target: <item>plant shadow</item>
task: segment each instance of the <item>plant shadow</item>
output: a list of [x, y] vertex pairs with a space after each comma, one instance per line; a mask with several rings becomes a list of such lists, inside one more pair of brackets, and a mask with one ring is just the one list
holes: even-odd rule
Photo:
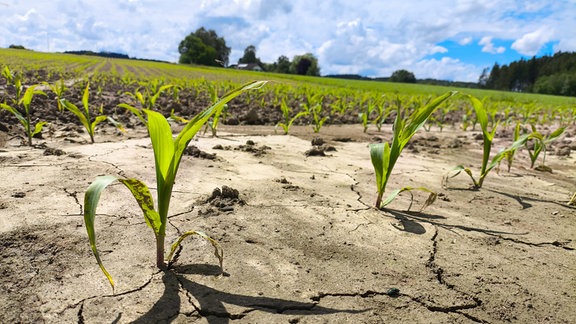
[[[313, 302], [304, 302], [261, 296], [251, 296], [224, 292], [187, 279], [184, 275], [195, 274], [217, 277], [223, 273], [219, 266], [205, 264], [178, 265], [164, 272], [162, 279], [165, 288], [163, 294], [149, 311], [133, 322], [141, 324], [163, 322], [170, 323], [180, 314], [191, 317], [203, 317], [211, 324], [223, 324], [235, 320], [241, 319], [254, 310], [277, 314], [281, 314], [289, 311], [291, 315], [322, 315], [338, 313], [360, 313], [370, 310], [351, 310], [322, 307]], [[194, 305], [195, 311], [187, 313], [182, 313], [181, 306], [181, 291], [185, 291], [189, 298], [197, 300]], [[243, 312], [233, 314], [226, 310], [225, 304], [238, 306], [246, 308]]]
[[399, 220], [402, 226], [393, 225], [396, 229], [415, 234], [421, 235], [426, 233], [426, 228], [420, 223], [425, 223], [443, 228], [449, 230], [458, 229], [468, 231], [478, 232], [490, 235], [500, 235], [504, 234], [511, 235], [522, 235], [527, 233], [515, 233], [502, 231], [498, 231], [455, 224], [449, 224], [438, 221], [442, 220], [447, 218], [440, 215], [428, 214], [420, 212], [401, 211], [388, 209], [384, 210]]

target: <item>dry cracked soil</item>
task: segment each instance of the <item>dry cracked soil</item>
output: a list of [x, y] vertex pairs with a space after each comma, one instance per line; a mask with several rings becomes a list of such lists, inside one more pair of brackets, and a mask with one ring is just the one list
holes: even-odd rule
[[[576, 189], [576, 158], [549, 153], [545, 160], [552, 172], [531, 170], [526, 151], [519, 152], [510, 172], [503, 166], [489, 174], [481, 190], [470, 190], [470, 180], [464, 173], [443, 184], [444, 177], [458, 163], [478, 174], [483, 147], [477, 132], [448, 129], [419, 132], [399, 159], [388, 185], [388, 191], [406, 186], [428, 188], [439, 192], [438, 200], [424, 211], [417, 211], [428, 197], [417, 191], [410, 211], [410, 193], [403, 193], [384, 210], [375, 210], [376, 188], [367, 144], [389, 139], [391, 130], [363, 132], [360, 125], [331, 125], [314, 134], [310, 127], [295, 126], [289, 136], [275, 135], [272, 126], [222, 126], [218, 138], [200, 134], [191, 144], [190, 155], [184, 156], [174, 188], [167, 232], [168, 243], [186, 230], [202, 230], [217, 240], [224, 249], [224, 269], [220, 268], [209, 243], [196, 237], [185, 239], [178, 260], [165, 272], [155, 268], [154, 238], [132, 196], [123, 186], [113, 185], [103, 192], [96, 219], [97, 241], [103, 262], [117, 283], [113, 292], [90, 250], [82, 215], [84, 192], [95, 176], [109, 174], [142, 179], [155, 192], [155, 176], [151, 144], [142, 129], [121, 136], [106, 127], [97, 133], [95, 144], [87, 144], [87, 134], [57, 128], [50, 137], [35, 140], [35, 148], [21, 146], [19, 139], [0, 133], [0, 256], [0, 323], [491, 323], [574, 323], [576, 316], [576, 209], [566, 204]], [[321, 136], [324, 147], [315, 147], [319, 154], [310, 154], [314, 137]], [[560, 141], [573, 144], [575, 132], [572, 128]], [[505, 136], [495, 142], [494, 152], [510, 142]]]

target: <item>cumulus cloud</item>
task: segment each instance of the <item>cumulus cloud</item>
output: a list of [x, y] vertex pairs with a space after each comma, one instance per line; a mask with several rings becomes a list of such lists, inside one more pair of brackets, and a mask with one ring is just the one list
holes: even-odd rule
[[500, 54], [506, 51], [505, 47], [501, 46], [496, 47], [493, 43], [492, 41], [492, 37], [490, 36], [485, 36], [480, 40], [478, 44], [483, 46], [482, 51], [487, 53], [494, 54]]
[[554, 33], [551, 29], [547, 28], [541, 28], [533, 32], [525, 34], [511, 45], [513, 49], [522, 54], [531, 56], [536, 55], [545, 44], [549, 42], [552, 38]]
[[[545, 45], [554, 42], [558, 50], [576, 50], [573, 32], [576, 28], [576, 8], [573, 1], [548, 1], [542, 0], [510, 1], [439, 0], [435, 1], [401, 0], [356, 2], [341, 0], [312, 1], [304, 0], [202, 0], [180, 1], [126, 0], [122, 1], [102, 0], [98, 2], [53, 0], [49, 2], [37, 0], [21, 1], [10, 0], [9, 5], [0, 12], [0, 46], [20, 44], [32, 49], [58, 51], [82, 49], [93, 50], [114, 50], [124, 52], [132, 56], [172, 61], [178, 61], [177, 46], [184, 37], [200, 27], [216, 30], [232, 49], [230, 62], [236, 62], [248, 45], [256, 46], [258, 56], [265, 62], [273, 62], [281, 55], [292, 56], [309, 52], [319, 57], [322, 74], [353, 73], [377, 76], [389, 76], [395, 69], [405, 68], [412, 71], [420, 78], [432, 77], [460, 80], [473, 80], [472, 74], [482, 71], [464, 57], [455, 57], [451, 47], [447, 48], [439, 45], [447, 41], [470, 49], [476, 47], [467, 45], [477, 42], [481, 47], [476, 54], [491, 58], [494, 53], [511, 57], [536, 53]], [[513, 42], [512, 51], [498, 45], [503, 42]]]

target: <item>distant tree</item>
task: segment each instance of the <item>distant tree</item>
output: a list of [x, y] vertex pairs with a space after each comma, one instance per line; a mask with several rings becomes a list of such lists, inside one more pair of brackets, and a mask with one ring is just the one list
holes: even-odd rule
[[206, 30], [203, 26], [193, 33], [189, 34], [185, 39], [180, 42], [178, 49], [180, 56], [179, 62], [185, 64], [196, 64], [214, 66], [227, 66], [229, 62], [229, 57], [231, 49], [227, 47], [224, 38], [218, 36], [214, 30]]
[[416, 83], [416, 79], [415, 75], [411, 72], [403, 69], [393, 72], [389, 80], [392, 82], [409, 83]]
[[482, 72], [479, 78], [478, 83], [480, 87], [485, 87], [488, 81], [489, 77], [489, 69], [490, 68], [486, 67], [482, 70]]
[[281, 55], [277, 60], [277, 61], [271, 64], [267, 64], [267, 71], [272, 72], [278, 73], [289, 74], [291, 73], [290, 68], [291, 70], [291, 63], [288, 57], [283, 55]]
[[254, 45], [249, 45], [244, 51], [244, 56], [239, 59], [238, 63], [240, 64], [245, 63], [243, 64], [256, 63], [261, 63], [259, 59], [259, 58], [256, 57], [256, 49]]
[[276, 67], [275, 72], [288, 74], [289, 72], [290, 74], [290, 69], [291, 63], [288, 57], [283, 55], [281, 55], [277, 60], [275, 64], [276, 64]]
[[24, 50], [27, 49], [23, 46], [21, 45], [17, 45], [13, 44], [8, 47], [11, 49], [20, 49]]
[[303, 55], [297, 55], [294, 57], [290, 67], [290, 72], [294, 74], [314, 76], [320, 76], [320, 69], [318, 65], [318, 60], [312, 53], [307, 53]]

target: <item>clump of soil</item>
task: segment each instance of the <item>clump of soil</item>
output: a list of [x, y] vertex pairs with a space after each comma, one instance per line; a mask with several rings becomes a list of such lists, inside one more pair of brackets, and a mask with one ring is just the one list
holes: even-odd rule
[[54, 148], [47, 147], [49, 148], [46, 148], [43, 154], [43, 155], [47, 156], [50, 155], [61, 156], [66, 154], [65, 150]]
[[214, 153], [208, 153], [199, 149], [198, 147], [193, 145], [189, 145], [184, 151], [184, 155], [188, 155], [197, 158], [212, 160], [216, 160], [216, 154]]
[[269, 150], [271, 150], [271, 147], [265, 145], [257, 146], [255, 142], [251, 140], [247, 140], [246, 144], [244, 145], [240, 145], [236, 147], [228, 146], [223, 146], [219, 144], [214, 146], [213, 149], [218, 150], [236, 150], [244, 152], [252, 153], [254, 156], [258, 157], [264, 155]]
[[224, 212], [232, 212], [235, 205], [245, 205], [245, 201], [239, 197], [239, 191], [230, 187], [223, 185], [221, 189], [216, 187], [206, 202]]
[[311, 143], [313, 147], [305, 152], [306, 157], [307, 156], [326, 156], [326, 152], [331, 152], [336, 151], [336, 148], [327, 144], [326, 143], [321, 137], [314, 137], [316, 138], [312, 139]]

